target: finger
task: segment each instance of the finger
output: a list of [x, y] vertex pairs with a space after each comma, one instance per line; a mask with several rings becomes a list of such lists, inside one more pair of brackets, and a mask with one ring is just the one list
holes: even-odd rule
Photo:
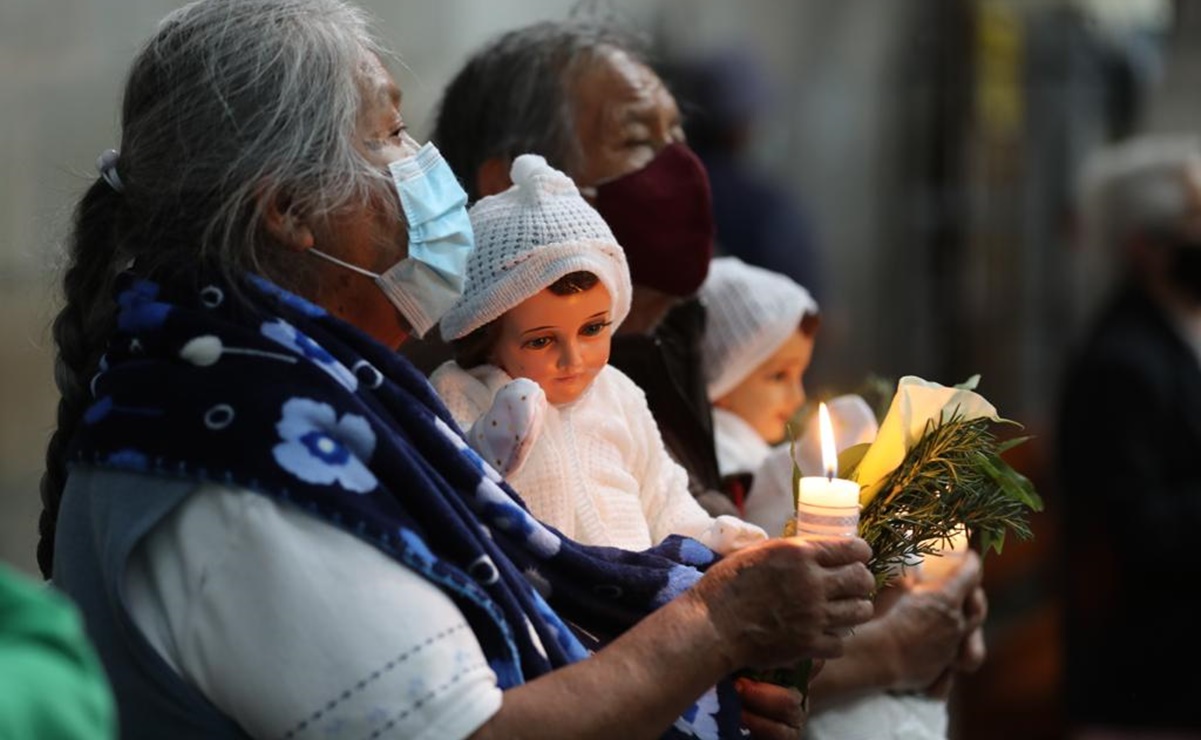
[[830, 601], [828, 608], [829, 622], [831, 628], [841, 629], [858, 626], [874, 618], [874, 605], [870, 599], [864, 598], [853, 598]]
[[866, 564], [871, 555], [871, 548], [864, 539], [858, 537], [812, 536], [807, 536], [803, 538], [791, 538], [795, 541], [802, 542], [814, 548], [817, 562], [821, 565], [828, 567], [836, 567], [857, 562]]
[[957, 603], [964, 603], [973, 590], [979, 586], [982, 579], [982, 564], [979, 555], [973, 550], [966, 550], [960, 560], [960, 565], [943, 584], [943, 591]]
[[852, 563], [828, 569], [825, 581], [824, 594], [828, 600], [870, 598], [875, 588], [875, 579], [868, 568], [863, 563]]
[[843, 656], [845, 649], [845, 639], [849, 634], [849, 630], [846, 626], [840, 627], [831, 626], [830, 629], [813, 638], [812, 646], [804, 658], [821, 659], [833, 659]]
[[751, 737], [769, 740], [783, 739], [794, 740], [800, 738], [806, 715], [801, 693], [794, 689], [742, 678], [737, 681], [735, 686], [743, 702], [742, 721], [751, 733]]
[[959, 671], [965, 673], [972, 673], [979, 669], [985, 661], [987, 656], [987, 650], [982, 629], [976, 629], [970, 633], [961, 645], [954, 666]]
[[925, 695], [931, 698], [938, 699], [948, 699], [954, 686], [955, 671], [947, 669], [924, 691]]
[[798, 740], [802, 738], [803, 727], [792, 727], [760, 716], [745, 710], [741, 714], [742, 722], [749, 732], [749, 737], [759, 740]]
[[743, 677], [737, 680], [735, 686], [743, 702], [744, 707], [762, 716], [771, 717], [784, 724], [795, 727], [801, 726], [805, 718], [803, 695], [797, 689]]
[[824, 667], [826, 661], [822, 659], [812, 659], [809, 675], [809, 680], [812, 682], [820, 673]]
[[976, 587], [969, 595], [964, 606], [964, 614], [968, 621], [969, 629], [975, 629], [983, 625], [988, 613], [988, 605], [986, 593], [982, 587]]

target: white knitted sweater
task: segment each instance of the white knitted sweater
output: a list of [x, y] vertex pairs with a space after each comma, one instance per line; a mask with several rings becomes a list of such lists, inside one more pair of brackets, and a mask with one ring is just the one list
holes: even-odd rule
[[[548, 407], [540, 435], [523, 466], [508, 480], [535, 516], [577, 542], [639, 550], [655, 545], [671, 534], [689, 535], [722, 554], [767, 537], [761, 528], [727, 516], [713, 518], [702, 509], [688, 490], [686, 471], [670, 458], [641, 389], [627, 376], [613, 366], [604, 367], [591, 386], [576, 402]], [[465, 371], [452, 361], [443, 364], [431, 375], [431, 382], [460, 426], [467, 429], [490, 408], [496, 392], [513, 378], [499, 368], [487, 364]]]

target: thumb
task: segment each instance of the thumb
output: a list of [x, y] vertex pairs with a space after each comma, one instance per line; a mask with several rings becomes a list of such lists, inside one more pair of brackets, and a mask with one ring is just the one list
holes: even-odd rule
[[959, 566], [943, 584], [943, 591], [957, 603], [964, 603], [972, 592], [980, 585], [983, 575], [981, 558], [975, 550], [966, 550], [963, 555]]

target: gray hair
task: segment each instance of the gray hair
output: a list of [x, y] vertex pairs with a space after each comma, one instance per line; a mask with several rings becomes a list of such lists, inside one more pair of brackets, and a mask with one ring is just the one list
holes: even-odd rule
[[57, 351], [55, 374], [60, 393], [57, 429], [50, 441], [42, 487], [43, 506], [38, 561], [45, 575], [51, 572], [56, 516], [65, 480], [64, 452], [87, 404], [87, 386], [116, 320], [111, 288], [118, 273], [133, 261], [139, 274], [148, 277], [201, 275], [202, 268], [224, 271], [236, 286], [246, 271], [264, 275], [292, 290], [307, 272], [291, 252], [266, 247], [262, 238], [263, 203], [283, 203], [294, 212], [318, 220], [387, 187], [386, 178], [355, 149], [362, 65], [381, 48], [369, 33], [364, 13], [339, 0], [199, 0], [168, 15], [134, 61], [124, 91], [120, 153], [114, 169], [120, 192], [111, 185], [114, 173], [96, 179], [77, 205], [63, 285], [65, 302], [53, 325]]
[[572, 84], [576, 77], [611, 50], [621, 50], [641, 61], [646, 60], [645, 44], [633, 34], [613, 24], [574, 20], [541, 22], [499, 35], [474, 54], [448, 85], [437, 108], [435, 127], [432, 138], [474, 202], [479, 196], [476, 187], [476, 174], [486, 160], [496, 157], [511, 160], [524, 153], [541, 154], [551, 166], [570, 174], [577, 171], [583, 157], [575, 130]]
[[124, 187], [124, 205], [139, 227], [122, 236], [122, 247], [137, 252], [159, 249], [162, 243], [193, 245], [203, 260], [224, 269], [279, 273], [281, 265], [264, 266], [273, 251], [261, 249], [260, 206], [282, 196], [296, 213], [321, 216], [364, 198], [383, 178], [355, 149], [354, 131], [360, 104], [359, 71], [368, 53], [379, 53], [379, 46], [369, 33], [363, 12], [338, 0], [199, 0], [168, 16], [134, 62], [126, 88], [118, 171]]

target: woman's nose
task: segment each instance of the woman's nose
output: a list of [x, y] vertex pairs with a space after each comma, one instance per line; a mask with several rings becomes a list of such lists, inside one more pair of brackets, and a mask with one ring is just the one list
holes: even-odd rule
[[670, 123], [664, 123], [660, 129], [653, 132], [651, 136], [652, 147], [656, 155], [669, 146], [677, 143], [688, 144], [683, 134], [682, 130]]
[[402, 131], [400, 136], [401, 142], [401, 147], [404, 151], [405, 156], [411, 156], [416, 154], [421, 148], [421, 143], [419, 142], [406, 131]]

